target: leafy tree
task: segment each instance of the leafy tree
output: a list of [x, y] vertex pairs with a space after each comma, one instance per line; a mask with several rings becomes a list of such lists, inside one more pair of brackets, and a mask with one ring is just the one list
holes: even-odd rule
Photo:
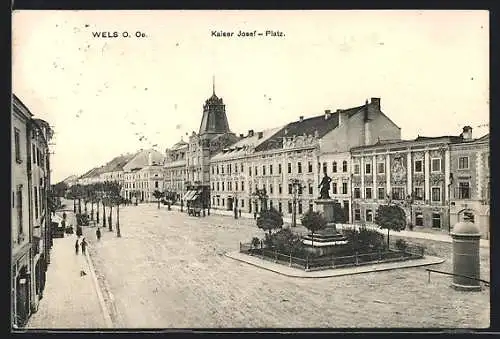
[[375, 222], [381, 229], [387, 229], [387, 246], [389, 249], [389, 243], [390, 239], [389, 236], [390, 230], [396, 231], [400, 231], [405, 229], [406, 225], [406, 218], [404, 210], [400, 206], [392, 204], [386, 205], [380, 205], [376, 211]]
[[153, 193], [154, 198], [157, 199], [158, 205], [158, 209], [160, 209], [160, 201], [163, 196], [164, 198], [164, 192], [158, 191], [160, 190], [155, 190]]
[[65, 194], [68, 189], [68, 185], [64, 182], [59, 182], [53, 186], [54, 194], [54, 196], [59, 197], [64, 197]]
[[334, 222], [337, 223], [344, 223], [347, 221], [347, 217], [345, 214], [345, 210], [341, 207], [339, 203], [336, 203], [333, 205], [334, 209], [333, 213], [334, 217]]
[[280, 228], [283, 226], [283, 219], [282, 214], [272, 207], [271, 209], [267, 210], [262, 210], [257, 220], [257, 226], [265, 231], [268, 231], [270, 236], [272, 230]]
[[[263, 211], [267, 210], [267, 202], [268, 198], [269, 198], [265, 189], [265, 188], [261, 189], [257, 189], [252, 195], [256, 200], [260, 201], [261, 205], [261, 211]], [[257, 202], [255, 207], [256, 209], [257, 212]]]
[[321, 213], [317, 211], [309, 210], [302, 216], [301, 221], [302, 225], [308, 229], [311, 233], [312, 237], [312, 243], [313, 245], [314, 237], [314, 233], [320, 230], [325, 228], [327, 223], [325, 219]]

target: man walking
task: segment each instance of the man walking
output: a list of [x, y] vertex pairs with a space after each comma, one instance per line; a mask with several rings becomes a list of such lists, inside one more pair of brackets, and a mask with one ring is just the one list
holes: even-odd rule
[[78, 237], [75, 243], [75, 252], [78, 256], [79, 252], [79, 244]]
[[96, 231], [96, 234], [97, 240], [100, 240], [101, 236], [101, 232], [99, 227]]

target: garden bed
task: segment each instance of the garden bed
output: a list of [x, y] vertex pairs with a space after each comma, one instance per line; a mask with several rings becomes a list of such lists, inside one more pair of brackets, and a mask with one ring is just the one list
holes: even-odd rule
[[[306, 270], [316, 270], [351, 267], [364, 265], [377, 264], [410, 260], [415, 259], [421, 259], [424, 255], [423, 248], [416, 246], [412, 246], [404, 250], [397, 249], [381, 250], [364, 253], [350, 253], [350, 255], [336, 255], [320, 256], [316, 257], [310, 256], [301, 257], [290, 254], [285, 254], [271, 248], [255, 248], [250, 244], [240, 244], [240, 252], [274, 262]], [[344, 253], [349, 252], [346, 250]]]

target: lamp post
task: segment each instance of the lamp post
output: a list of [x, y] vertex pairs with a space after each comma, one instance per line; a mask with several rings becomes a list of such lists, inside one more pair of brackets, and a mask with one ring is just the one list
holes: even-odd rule
[[299, 189], [302, 189], [306, 186], [303, 186], [301, 181], [298, 179], [290, 179], [290, 183], [292, 184], [292, 198], [293, 196], [292, 205], [292, 227], [296, 227], [297, 202], [299, 201]]
[[412, 217], [412, 206], [414, 202], [415, 196], [414, 192], [411, 192], [406, 198], [405, 200], [406, 206], [409, 210], [409, 217], [407, 223], [410, 230], [413, 230]]

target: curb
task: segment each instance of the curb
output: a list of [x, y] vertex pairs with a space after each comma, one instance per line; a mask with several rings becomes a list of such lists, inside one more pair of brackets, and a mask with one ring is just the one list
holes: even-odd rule
[[91, 259], [90, 256], [89, 252], [86, 252], [86, 256], [87, 262], [88, 263], [91, 275], [97, 295], [103, 315], [105, 321], [106, 327], [110, 328], [114, 328], [113, 323], [110, 314], [103, 297], [102, 292], [99, 286], [99, 283], [96, 276], [95, 272], [95, 268]]
[[[294, 278], [311, 279], [331, 278], [336, 277], [359, 274], [367, 273], [371, 273], [385, 271], [410, 268], [433, 265], [443, 263], [445, 259], [429, 256], [426, 258], [433, 258], [435, 262], [424, 263], [420, 263], [409, 266], [399, 267], [386, 267], [370, 269], [363, 269], [362, 265], [358, 271], [348, 272], [341, 272], [334, 274], [327, 274], [323, 276], [314, 276], [294, 275], [282, 272], [277, 269], [270, 268], [256, 263], [250, 262], [240, 258], [234, 257], [229, 253], [224, 253], [225, 256], [234, 260], [256, 267], [279, 274], [285, 276]], [[300, 270], [296, 270], [302, 273], [307, 273], [304, 271]], [[318, 272], [317, 270], [312, 272]]]

